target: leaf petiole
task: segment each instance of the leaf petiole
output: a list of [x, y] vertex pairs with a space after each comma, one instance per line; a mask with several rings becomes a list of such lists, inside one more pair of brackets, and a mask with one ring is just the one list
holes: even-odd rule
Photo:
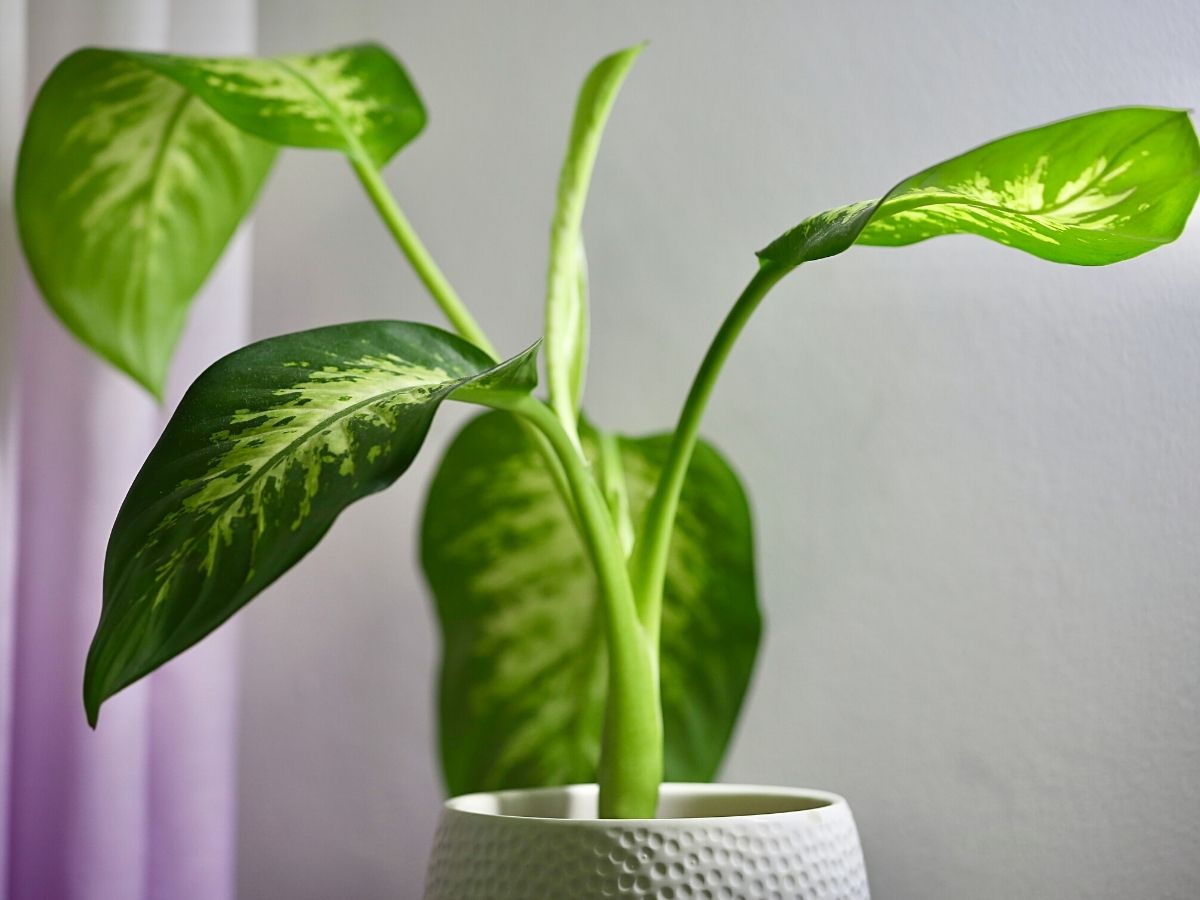
[[350, 157], [351, 164], [392, 236], [433, 298], [458, 333], [495, 359], [500, 359], [496, 350], [429, 253], [386, 185], [378, 168], [366, 158]]
[[477, 399], [483, 404], [515, 414], [535, 427], [547, 439], [562, 466], [571, 490], [585, 547], [594, 565], [602, 597], [609, 664], [608, 692], [599, 764], [599, 817], [604, 818], [652, 818], [656, 813], [658, 789], [663, 770], [663, 731], [658, 675], [658, 646], [641, 624], [621, 542], [612, 520], [603, 494], [571, 438], [549, 406], [530, 395], [497, 395]]
[[635, 537], [634, 528], [630, 512], [628, 491], [618, 436], [614, 433], [596, 430], [597, 457], [597, 475], [626, 558], [631, 553]]
[[644, 516], [642, 528], [630, 560], [630, 569], [640, 620], [650, 634], [658, 635], [668, 555], [676, 514], [688, 467], [698, 439], [700, 423], [713, 388], [725, 361], [749, 318], [772, 287], [794, 267], [765, 261], [747, 285], [715, 335], [693, 381], [673, 434], [667, 457]]
[[[351, 164], [389, 231], [420, 279], [460, 336], [474, 344], [495, 359], [499, 358], [495, 348], [428, 251], [390, 191], [377, 168], [364, 157], [352, 156]], [[545, 436], [522, 420], [522, 425], [533, 440], [573, 520], [577, 520], [574, 501], [560, 462], [547, 443]]]

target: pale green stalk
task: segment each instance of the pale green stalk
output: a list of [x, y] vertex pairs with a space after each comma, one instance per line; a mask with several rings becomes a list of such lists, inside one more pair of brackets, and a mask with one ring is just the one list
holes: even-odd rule
[[635, 536], [629, 505], [628, 492], [624, 473], [618, 436], [610, 432], [598, 431], [596, 435], [597, 453], [597, 470], [599, 481], [626, 557], [632, 552]]
[[[663, 762], [663, 736], [657, 660], [657, 640], [649, 641], [640, 623], [622, 541], [614, 527], [604, 495], [577, 447], [577, 442], [547, 405], [528, 395], [513, 399], [480, 395], [479, 402], [515, 413], [539, 448], [574, 519], [596, 571], [605, 612], [605, 629], [609, 663], [609, 683], [599, 769], [599, 816], [606, 818], [642, 818], [655, 816]], [[496, 358], [496, 351], [425, 249], [377, 171], [371, 164], [353, 159], [355, 169], [392, 234], [434, 298], [460, 334]]]
[[495, 349], [429, 253], [388, 189], [378, 169], [367, 160], [351, 157], [351, 163], [366, 191], [398, 245], [435, 301], [459, 334], [495, 359], [499, 358]]
[[[499, 358], [496, 350], [432, 257], [409, 222], [377, 169], [366, 159], [350, 158], [354, 169], [389, 231], [435, 301], [461, 336], [483, 350], [494, 359]], [[574, 502], [561, 465], [541, 433], [522, 421], [522, 426], [533, 442], [551, 475], [558, 492], [575, 520]]]
[[588, 74], [578, 96], [567, 149], [560, 172], [555, 210], [552, 222], [545, 311], [544, 350], [549, 403], [579, 453], [583, 454], [578, 432], [579, 407], [586, 366], [588, 327], [586, 263], [581, 228], [588, 190], [604, 127], [625, 77], [642, 49], [642, 44], [604, 57]]
[[[602, 492], [565, 429], [548, 406], [526, 394], [503, 407], [527, 419], [546, 436], [563, 465], [572, 490], [585, 544], [597, 575], [602, 598], [609, 663], [608, 691], [599, 767], [599, 814], [601, 818], [654, 818], [663, 764], [663, 735], [656, 646], [641, 625], [623, 550]], [[498, 405], [496, 398], [487, 398], [488, 405]]]
[[764, 262], [746, 287], [714, 337], [694, 379], [673, 434], [667, 457], [644, 515], [642, 532], [634, 548], [630, 566], [641, 622], [656, 646], [660, 627], [662, 600], [670, 543], [680, 496], [699, 433], [700, 424], [710, 395], [725, 361], [746, 323], [765, 295], [792, 268]]

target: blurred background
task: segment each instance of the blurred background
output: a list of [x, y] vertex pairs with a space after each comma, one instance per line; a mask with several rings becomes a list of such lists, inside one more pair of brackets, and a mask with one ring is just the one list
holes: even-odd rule
[[[722, 780], [821, 787], [847, 795], [860, 823], [874, 895], [889, 900], [999, 900], [1012, 897], [1195, 898], [1200, 883], [1200, 269], [1200, 223], [1173, 247], [1109, 269], [1059, 268], [981, 240], [949, 237], [900, 251], [861, 248], [796, 273], [776, 290], [746, 331], [717, 390], [703, 429], [740, 469], [754, 504], [767, 640]], [[753, 251], [811, 212], [884, 193], [897, 179], [994, 136], [1094, 108], [1133, 103], [1189, 107], [1200, 101], [1200, 22], [1192, 0], [956, 3], [478, 2], [156, 0], [0, 2], [6, 73], [5, 188], [10, 180], [16, 113], [60, 57], [87, 42], [210, 52], [295, 52], [372, 38], [403, 59], [431, 112], [428, 130], [390, 165], [387, 179], [432, 252], [503, 351], [519, 350], [540, 334], [549, 218], [576, 90], [590, 65], [606, 52], [649, 38], [605, 134], [586, 216], [594, 332], [586, 405], [597, 422], [633, 434], [669, 429], [705, 345], [754, 267]], [[239, 898], [418, 897], [442, 791], [434, 751], [433, 693], [439, 641], [416, 556], [416, 525], [432, 465], [467, 410], [443, 413], [415, 469], [391, 490], [351, 508], [319, 548], [243, 613], [210, 666], [228, 666], [237, 766], [229, 833]], [[229, 295], [210, 286], [196, 306], [189, 332], [235, 317], [253, 338], [363, 317], [438, 318], [339, 155], [287, 150], [219, 279], [244, 302], [222, 314]], [[0, 384], [14, 385], [15, 317], [5, 312]], [[14, 293], [29, 292], [9, 252], [3, 273]], [[108, 523], [124, 486], [88, 514]], [[0, 620], [0, 645], [20, 642], [20, 625]], [[0, 573], [16, 551], [0, 527]], [[64, 338], [63, 355], [85, 353]]]

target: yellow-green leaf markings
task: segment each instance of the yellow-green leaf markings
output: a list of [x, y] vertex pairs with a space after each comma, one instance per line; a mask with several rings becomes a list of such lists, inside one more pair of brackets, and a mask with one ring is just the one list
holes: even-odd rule
[[15, 201], [21, 239], [34, 276], [48, 304], [80, 340], [159, 396], [189, 305], [252, 204], [271, 166], [277, 145], [336, 149], [374, 166], [381, 165], [422, 130], [426, 113], [402, 66], [381, 47], [366, 44], [321, 54], [263, 59], [209, 59], [86, 48], [63, 59], [43, 85], [33, 105], [19, 156]]
[[236, 129], [181, 86], [120, 53], [83, 49], [62, 61], [42, 87], [32, 109], [20, 152], [14, 193], [21, 240], [34, 277], [49, 306], [79, 339], [158, 396], [189, 305], [255, 198], [274, 158], [275, 147]]
[[317, 54], [255, 58], [210, 59], [152, 54], [129, 54], [144, 64], [183, 85], [235, 125], [249, 133], [283, 146], [333, 149], [354, 157], [364, 155], [377, 168], [386, 163], [397, 151], [420, 133], [426, 123], [426, 112], [412, 82], [399, 62], [383, 46], [362, 44]]
[[1004, 137], [934, 166], [902, 181], [881, 199], [848, 205], [807, 219], [758, 253], [761, 260], [787, 268], [840, 253], [855, 243], [882, 246], [900, 246], [947, 234], [964, 233], [979, 235], [1054, 262], [1099, 266], [1132, 258], [1171, 241], [1180, 234], [1200, 190], [1200, 144], [1186, 111], [1146, 107], [1127, 107], [1091, 113]]
[[[439, 708], [441, 758], [449, 792], [594, 781], [600, 746], [607, 673], [600, 597], [582, 543], [528, 436], [507, 416], [487, 412], [468, 423], [452, 443], [430, 488], [422, 530], [422, 561], [436, 601], [443, 637]], [[753, 668], [761, 624], [756, 599], [752, 530], [746, 498], [735, 475], [714, 449], [702, 443], [691, 463], [672, 540], [662, 623], [661, 682], [665, 735], [665, 774], [671, 780], [706, 781], [715, 776]], [[634, 520], [639, 519], [666, 451], [668, 435], [637, 439], [618, 438], [620, 463]], [[599, 436], [587, 428], [582, 435], [584, 450], [595, 461]]]
[[758, 253], [760, 265], [714, 337], [690, 389], [662, 477], [641, 526], [630, 565], [639, 599], [650, 604], [660, 594], [671, 537], [671, 522], [704, 411], [719, 374], [745, 324], [774, 285], [800, 264], [840, 254], [857, 243], [897, 247], [952, 233], [976, 234], [1054, 262], [1081, 265], [1103, 265], [1130, 259], [1174, 240], [1181, 232], [1200, 192], [1200, 142], [1185, 111], [1148, 107], [1127, 107], [1090, 113], [1004, 137], [933, 166], [899, 183], [881, 199], [848, 204], [805, 219]]
[[103, 610], [87, 661], [84, 692], [88, 719], [94, 724], [102, 701], [200, 640], [306, 554], [349, 503], [388, 486], [406, 470], [419, 449], [438, 404], [455, 393], [482, 403], [497, 392], [526, 393], [536, 385], [536, 347], [498, 366], [475, 346], [432, 326], [402, 322], [376, 321], [331, 326], [260, 341], [217, 361], [192, 384], [129, 491], [114, 525], [105, 561]]

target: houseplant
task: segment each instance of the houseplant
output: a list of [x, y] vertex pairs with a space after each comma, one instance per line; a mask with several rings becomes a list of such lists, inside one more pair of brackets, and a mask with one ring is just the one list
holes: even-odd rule
[[[671, 779], [705, 780], [716, 767], [739, 706], [758, 638], [748, 518], [738, 482], [713, 449], [696, 443], [703, 405], [740, 329], [771, 286], [799, 263], [835, 255], [855, 243], [902, 244], [954, 231], [980, 233], [1052, 260], [1093, 265], [1128, 258], [1176, 236], [1197, 194], [1197, 142], [1185, 115], [1165, 110], [1127, 109], [1095, 114], [1001, 140], [909, 178], [877, 202], [855, 204], [808, 219], [761, 251], [758, 270], [713, 342], [672, 436], [640, 441], [621, 439], [579, 419], [587, 325], [580, 219], [601, 128], [636, 48], [603, 60], [585, 82], [562, 175], [552, 240], [544, 350], [550, 404], [533, 400], [534, 350], [502, 362], [422, 246], [378, 175], [383, 164], [421, 129], [425, 114], [403, 70], [380, 48], [362, 47], [309, 57], [268, 60], [204, 60], [91, 50], [72, 55], [55, 70], [35, 104], [21, 157], [17, 201], [25, 252], [48, 301], [81, 339], [155, 391], [159, 386], [187, 304], [251, 203], [279, 145], [328, 147], [345, 153], [388, 227], [462, 338], [413, 323], [354, 323], [263, 341], [219, 361], [195, 383], [138, 477], [114, 528], [106, 574], [104, 611], [89, 660], [84, 699], [93, 722], [103, 699], [194, 643], [307, 552], [346, 504], [395, 480], [415, 454], [438, 402], [451, 397], [498, 409], [468, 426], [447, 455], [427, 507], [423, 556], [446, 632], [442, 703], [466, 725], [460, 730], [443, 714], [443, 761], [451, 791], [598, 779], [601, 816], [652, 817], [664, 759]], [[561, 676], [561, 648], [578, 633], [588, 638], [571, 656], [571, 691], [527, 689]]]

